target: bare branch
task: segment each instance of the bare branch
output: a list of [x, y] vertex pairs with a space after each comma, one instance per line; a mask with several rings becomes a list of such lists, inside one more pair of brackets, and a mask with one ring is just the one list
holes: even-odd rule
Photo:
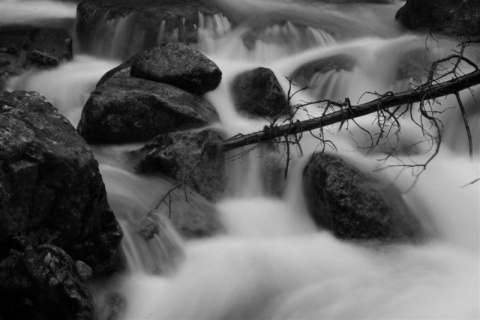
[[[372, 101], [331, 112], [315, 118], [305, 120], [298, 123], [290, 123], [278, 126], [265, 128], [261, 131], [256, 132], [240, 136], [233, 137], [216, 145], [216, 147], [226, 151], [251, 144], [258, 143], [287, 135], [291, 135], [320, 128], [344, 121], [354, 119], [380, 110], [384, 110], [406, 104], [410, 106], [414, 103], [430, 101], [440, 97], [450, 95], [469, 88], [476, 85], [480, 84], [480, 71], [478, 68], [472, 72], [440, 83], [428, 83], [417, 88], [407, 91], [395, 94], [388, 93]], [[342, 107], [348, 106], [345, 104], [337, 103], [326, 100], [308, 103], [311, 104], [325, 102], [330, 105], [338, 105]], [[435, 118], [421, 105], [421, 112], [428, 119]], [[434, 122], [434, 126], [440, 129], [440, 123]]]

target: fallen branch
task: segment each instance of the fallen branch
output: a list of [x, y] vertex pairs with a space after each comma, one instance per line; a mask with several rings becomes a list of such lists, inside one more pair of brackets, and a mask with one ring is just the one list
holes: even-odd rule
[[480, 71], [475, 65], [475, 70], [468, 74], [456, 77], [450, 80], [439, 83], [433, 83], [430, 81], [426, 84], [411, 90], [394, 94], [390, 92], [381, 96], [377, 99], [360, 105], [351, 105], [347, 99], [345, 103], [340, 104], [329, 101], [318, 101], [318, 103], [323, 102], [329, 102], [342, 107], [342, 109], [318, 117], [277, 126], [266, 126], [264, 130], [244, 135], [238, 135], [211, 147], [219, 148], [225, 152], [230, 150], [248, 145], [283, 137], [325, 127], [336, 123], [340, 123], [383, 110], [402, 105], [410, 105], [414, 103], [423, 102], [452, 94], [456, 94], [461, 91], [476, 85], [480, 84]]

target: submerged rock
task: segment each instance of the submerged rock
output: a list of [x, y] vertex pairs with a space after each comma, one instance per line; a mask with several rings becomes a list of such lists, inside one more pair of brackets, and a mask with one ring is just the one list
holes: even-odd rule
[[318, 226], [331, 231], [338, 237], [344, 239], [373, 240], [399, 241], [418, 240], [424, 235], [419, 222], [402, 199], [401, 193], [391, 184], [377, 180], [367, 174], [360, 172], [349, 164], [337, 157], [321, 153], [316, 153], [312, 157], [304, 170], [304, 179], [303, 186], [308, 209]]
[[168, 84], [172, 85], [194, 94], [201, 95], [216, 88], [220, 84], [222, 73], [215, 63], [206, 57], [200, 52], [180, 43], [169, 43], [165, 45], [155, 47], [149, 50], [144, 51], [135, 58], [131, 70], [131, 76]]
[[242, 73], [235, 78], [232, 83], [232, 94], [236, 105], [239, 110], [250, 115], [269, 118], [275, 118], [283, 115], [288, 116], [292, 111], [287, 101], [286, 96], [281, 86], [272, 70], [265, 68], [256, 68], [256, 69]]
[[34, 249], [29, 247], [22, 253], [14, 251], [6, 258], [0, 261], [0, 319], [25, 319], [34, 320], [53, 319], [64, 320], [93, 319], [93, 304], [92, 297], [78, 272], [77, 265], [80, 261], [75, 262], [64, 250], [52, 245], [41, 245]]
[[416, 29], [423, 28], [433, 32], [438, 32], [453, 35], [459, 35], [474, 36], [480, 34], [480, 2], [476, 0], [465, 0], [461, 1], [451, 0], [407, 0], [405, 4], [397, 13], [395, 18], [399, 20], [404, 25], [409, 29]]
[[184, 132], [174, 132], [157, 136], [142, 148], [131, 153], [136, 162], [136, 167], [138, 171], [143, 173], [150, 172], [159, 172], [177, 180], [182, 181], [188, 177], [186, 184], [187, 186], [201, 195], [210, 200], [216, 200], [223, 193], [225, 186], [225, 169], [223, 153], [216, 150], [207, 148], [207, 144], [216, 142], [221, 140], [221, 135], [217, 130], [209, 129]]
[[214, 108], [205, 99], [169, 85], [132, 77], [112, 77], [96, 89], [91, 95], [82, 112], [81, 120], [78, 125], [78, 130], [81, 136], [89, 143], [122, 143], [147, 141], [159, 134], [180, 130], [202, 127], [218, 121], [218, 117]]
[[35, 247], [44, 244], [50, 244], [63, 248], [74, 260], [82, 260], [92, 268], [95, 275], [119, 269], [120, 245], [122, 233], [107, 202], [105, 188], [98, 168], [98, 164], [87, 144], [76, 132], [73, 126], [39, 93], [18, 91], [17, 92], [0, 94], [0, 258], [8, 254], [10, 249], [22, 251], [29, 246]]

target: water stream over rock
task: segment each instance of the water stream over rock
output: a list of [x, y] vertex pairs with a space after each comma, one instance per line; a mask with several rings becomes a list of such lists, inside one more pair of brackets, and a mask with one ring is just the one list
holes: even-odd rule
[[[296, 150], [283, 191], [272, 191], [279, 183], [265, 183], [265, 179], [276, 179], [266, 162], [267, 157], [260, 149], [238, 158], [239, 151], [231, 151], [232, 160], [227, 165], [227, 196], [212, 206], [224, 229], [215, 236], [199, 239], [184, 239], [163, 215], [160, 233], [150, 236], [140, 233], [145, 216], [172, 185], [172, 181], [164, 177], [133, 174], [123, 151], [136, 149], [138, 145], [94, 147], [106, 187], [110, 204], [125, 233], [123, 244], [129, 270], [107, 285], [97, 284], [95, 291], [99, 305], [109, 291], [125, 298], [124, 312], [119, 319], [422, 319], [479, 319], [479, 212], [479, 183], [467, 185], [480, 176], [479, 121], [478, 101], [468, 92], [462, 92], [475, 138], [473, 159], [469, 158], [463, 124], [458, 110], [447, 109], [455, 102], [450, 98], [438, 100], [446, 110], [442, 116], [445, 129], [444, 144], [436, 158], [417, 179], [412, 170], [394, 165], [424, 161], [426, 155], [412, 152], [410, 145], [422, 140], [423, 133], [413, 121], [403, 120], [399, 146], [393, 137], [369, 152], [361, 148], [369, 145], [369, 138], [358, 126], [326, 128], [325, 138], [332, 141], [340, 155], [362, 169], [389, 181], [403, 192], [403, 197], [432, 238], [423, 243], [379, 245], [342, 241], [315, 226], [307, 211], [302, 191], [302, 172], [309, 155], [322, 148], [318, 140], [306, 133], [301, 142], [303, 157]], [[244, 22], [236, 24], [222, 16], [199, 16], [199, 41], [195, 46], [218, 65], [223, 72], [221, 86], [203, 96], [217, 109], [221, 126], [229, 136], [261, 130], [269, 121], [247, 116], [235, 109], [230, 86], [235, 76], [244, 71], [262, 67], [271, 68], [285, 91], [289, 92], [290, 80], [310, 88], [294, 95], [292, 104], [321, 99], [342, 100], [348, 96], [353, 104], [372, 100], [376, 93], [405, 90], [425, 69], [421, 59], [433, 60], [450, 52], [455, 39], [425, 40], [428, 35], [405, 32], [393, 18], [403, 2], [382, 3], [327, 3], [316, 1], [217, 0], [217, 4]], [[102, 75], [120, 63], [116, 58], [128, 56], [141, 50], [142, 34], [136, 34], [128, 16], [96, 26], [110, 40], [52, 70], [32, 70], [9, 81], [8, 89], [34, 90], [43, 94], [76, 126], [89, 95]], [[31, 12], [25, 6], [34, 2], [0, 0], [0, 24], [6, 16], [29, 20]], [[41, 1], [35, 4], [59, 14], [47, 19], [71, 17], [71, 8], [66, 3]], [[374, 134], [379, 132], [374, 114], [357, 120], [360, 125]], [[314, 106], [295, 115], [299, 120], [321, 115], [323, 111]], [[406, 151], [397, 158], [384, 159], [394, 146]], [[175, 36], [165, 34], [164, 22], [158, 20], [158, 39]], [[429, 146], [418, 144], [415, 151], [428, 150]], [[280, 153], [276, 159], [284, 165], [285, 155]], [[46, 19], [42, 9], [38, 18]]]

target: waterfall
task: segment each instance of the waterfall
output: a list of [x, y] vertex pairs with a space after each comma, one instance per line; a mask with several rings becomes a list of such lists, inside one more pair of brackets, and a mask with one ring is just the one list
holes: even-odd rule
[[[308, 214], [302, 190], [302, 173], [309, 156], [322, 147], [318, 140], [306, 133], [301, 142], [302, 154], [295, 148], [285, 182], [285, 150], [280, 147], [274, 153], [261, 148], [244, 155], [238, 150], [229, 152], [227, 196], [214, 205], [225, 230], [219, 235], [203, 239], [183, 239], [165, 214], [149, 215], [162, 194], [172, 186], [164, 177], [134, 174], [122, 157], [123, 152], [139, 146], [107, 146], [94, 148], [106, 186], [110, 204], [125, 233], [123, 247], [129, 269], [107, 286], [96, 285], [96, 300], [101, 301], [109, 291], [119, 293], [127, 302], [122, 319], [459, 319], [479, 318], [479, 224], [479, 184], [469, 184], [480, 175], [479, 124], [478, 97], [462, 92], [474, 137], [474, 156], [469, 159], [465, 137], [463, 119], [457, 110], [449, 110], [455, 99], [439, 99], [443, 111], [444, 141], [441, 151], [422, 174], [397, 165], [401, 163], [420, 163], [426, 156], [412, 150], [429, 151], [430, 146], [416, 143], [424, 138], [424, 133], [414, 121], [403, 118], [399, 144], [394, 136], [368, 152], [362, 149], [371, 142], [363, 129], [379, 135], [376, 115], [364, 116], [348, 128], [332, 126], [325, 129], [325, 138], [334, 142], [336, 149], [326, 147], [364, 170], [389, 181], [403, 192], [402, 197], [432, 236], [428, 242], [419, 244], [368, 245], [342, 241], [315, 226]], [[415, 67], [424, 56], [433, 60], [449, 52], [456, 39], [448, 39], [432, 44], [425, 40], [426, 35], [405, 32], [392, 17], [402, 4], [399, 0], [388, 4], [360, 3], [325, 3], [321, 1], [216, 0], [219, 5], [247, 21], [234, 27], [227, 17], [198, 15], [199, 49], [219, 66], [223, 73], [221, 86], [203, 96], [217, 108], [223, 130], [230, 136], [261, 130], [269, 121], [262, 119], [252, 119], [237, 111], [231, 95], [231, 80], [241, 72], [262, 66], [273, 70], [286, 93], [292, 87], [288, 78], [300, 87], [309, 86], [292, 98], [293, 105], [323, 99], [342, 101], [348, 96], [353, 104], [369, 101], [381, 93], [404, 90], [415, 82]], [[89, 53], [109, 58], [80, 55], [52, 70], [32, 70], [9, 81], [8, 89], [36, 90], [45, 95], [73, 124], [77, 123], [83, 105], [100, 77], [120, 62], [112, 59], [139, 52], [144, 44], [143, 31], [135, 29], [133, 17], [127, 16], [114, 20], [101, 18], [95, 28], [104, 39], [90, 39], [97, 47]], [[154, 37], [158, 43], [178, 36], [178, 30], [168, 29], [165, 21], [159, 20]], [[141, 229], [145, 219], [158, 225], [162, 232], [145, 237]], [[324, 110], [314, 105], [296, 115], [299, 120], [321, 115]], [[0, 2], [3, 8], [16, 8], [22, 12], [24, 2]], [[385, 155], [395, 146], [400, 154], [387, 160]], [[269, 156], [276, 166], [268, 166]]]

